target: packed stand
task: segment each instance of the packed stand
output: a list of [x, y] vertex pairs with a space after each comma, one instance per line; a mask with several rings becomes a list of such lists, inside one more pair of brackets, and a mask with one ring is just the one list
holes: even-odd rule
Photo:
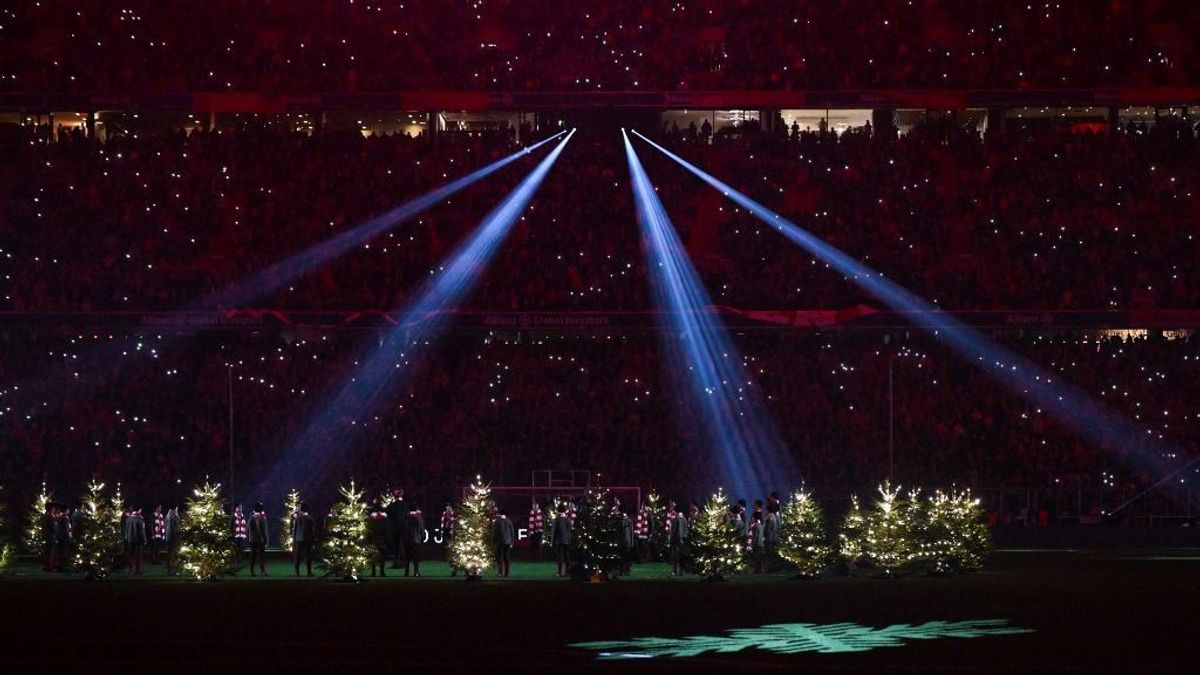
[[[376, 340], [358, 331], [288, 330], [163, 335], [8, 331], [1, 345], [0, 423], [5, 429], [0, 467], [14, 499], [47, 480], [72, 495], [94, 476], [118, 482], [133, 499], [179, 499], [201, 477], [228, 475], [230, 412], [233, 417], [238, 500], [274, 466]], [[375, 490], [389, 483], [456, 489], [480, 473], [498, 484], [528, 484], [531, 469], [590, 469], [616, 485], [651, 485], [678, 495], [709, 488], [721, 469], [677, 408], [679, 374], [668, 372], [656, 334], [485, 334], [451, 333], [411, 371], [403, 386], [352, 418], [337, 420], [335, 433], [349, 438], [354, 458], [317, 481], [329, 488], [351, 476]], [[895, 477], [903, 484], [1131, 490], [1159, 479], [1136, 460], [1137, 448], [1095, 448], [993, 379], [930, 341], [870, 330], [829, 335], [784, 331], [738, 336], [739, 347], [808, 486], [836, 493], [849, 488], [862, 490], [884, 477], [888, 467], [889, 367], [893, 374]], [[1040, 333], [1001, 341], [1149, 430], [1150, 447], [1172, 466], [1197, 455], [1199, 355], [1194, 339], [1120, 339], [1095, 335]], [[74, 369], [68, 382], [43, 382], [37, 377], [65, 363]], [[102, 365], [83, 366], [97, 350], [117, 347]], [[1200, 472], [1179, 474], [1183, 489], [1193, 489]]]
[[[689, 140], [688, 131], [662, 130], [661, 139], [688, 159], [946, 310], [1115, 310], [1200, 306], [1200, 247], [1193, 225], [1200, 203], [1197, 137], [1188, 126], [1164, 120], [1150, 128], [1133, 127], [1105, 135], [1061, 129], [990, 131], [984, 136], [949, 125], [921, 127], [899, 138], [866, 130], [718, 136], [710, 143]], [[211, 309], [210, 294], [519, 148], [510, 133], [448, 136], [435, 144], [403, 135], [370, 136], [347, 132], [301, 133], [285, 125], [255, 125], [170, 135], [145, 131], [115, 134], [105, 143], [66, 133], [58, 143], [33, 138], [0, 157], [0, 268], [4, 275], [0, 308], [24, 312]], [[651, 309], [643, 252], [620, 143], [583, 131], [572, 140], [495, 256], [465, 309], [639, 311]], [[640, 141], [637, 149], [715, 303], [747, 310], [850, 307], [878, 302]], [[398, 308], [537, 160], [526, 158], [265, 297], [246, 297], [237, 306], [291, 310], [389, 310]], [[525, 129], [525, 142], [541, 137]]]
[[1196, 83], [1197, 5], [1176, 0], [997, 3], [914, 0], [849, 7], [843, 2], [801, 2], [678, 0], [666, 3], [443, 0], [401, 3], [378, 0], [333, 0], [317, 4], [272, 0], [226, 0], [164, 3], [153, 0], [20, 0], [0, 10], [0, 89], [19, 92], [96, 92], [281, 91], [336, 92], [407, 90], [608, 90], [825, 89], [891, 87], [1048, 88]]

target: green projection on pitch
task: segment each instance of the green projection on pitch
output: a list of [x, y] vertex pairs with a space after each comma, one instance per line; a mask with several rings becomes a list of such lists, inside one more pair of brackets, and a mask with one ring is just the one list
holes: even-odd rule
[[624, 641], [603, 641], [576, 643], [568, 646], [597, 651], [599, 659], [612, 660], [663, 657], [690, 657], [737, 652], [752, 648], [782, 654], [809, 652], [827, 654], [863, 652], [881, 648], [904, 646], [905, 640], [928, 640], [944, 638], [970, 638], [1033, 633], [1030, 629], [1009, 626], [1006, 620], [988, 619], [967, 621], [931, 621], [920, 624], [896, 624], [882, 628], [874, 628], [852, 623], [817, 624], [804, 623], [767, 625], [755, 628], [729, 630], [725, 636], [690, 636], [678, 638], [645, 637]]

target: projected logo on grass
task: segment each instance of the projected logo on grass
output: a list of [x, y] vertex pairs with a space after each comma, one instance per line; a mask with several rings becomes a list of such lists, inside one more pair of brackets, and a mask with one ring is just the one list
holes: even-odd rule
[[851, 623], [821, 624], [774, 624], [754, 628], [729, 630], [727, 636], [691, 636], [680, 638], [645, 637], [624, 641], [604, 641], [576, 643], [569, 646], [599, 651], [599, 659], [628, 659], [662, 657], [692, 657], [712, 653], [730, 653], [752, 648], [784, 654], [811, 652], [830, 654], [868, 651], [879, 648], [903, 646], [905, 640], [927, 640], [943, 638], [965, 638], [1032, 633], [1029, 629], [1008, 626], [1006, 620], [988, 620], [967, 621], [932, 621], [917, 625], [897, 624], [880, 629]]

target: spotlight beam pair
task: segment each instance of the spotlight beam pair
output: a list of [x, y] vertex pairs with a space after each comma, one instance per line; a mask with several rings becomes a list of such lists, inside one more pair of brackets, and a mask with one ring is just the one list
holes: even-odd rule
[[688, 385], [679, 392], [687, 403], [681, 411], [688, 426], [701, 428], [709, 451], [718, 451], [721, 471], [720, 482], [730, 487], [737, 496], [764, 494], [773, 486], [795, 484], [795, 463], [781, 438], [752, 379], [719, 314], [711, 310], [712, 303], [626, 134], [622, 132], [639, 224], [643, 234], [655, 299], [670, 330], [661, 332], [664, 352], [676, 373], [681, 373]]
[[927, 312], [936, 318], [931, 325], [917, 325], [970, 362], [994, 376], [1014, 392], [1047, 411], [1057, 420], [1097, 447], [1120, 451], [1125, 450], [1145, 468], [1160, 470], [1165, 461], [1149, 454], [1150, 430], [1138, 426], [1075, 387], [1069, 385], [1022, 356], [996, 343], [914, 293], [888, 279], [880, 272], [859, 261], [634, 130], [637, 136], [793, 242], [893, 309], [906, 312]]
[[374, 408], [407, 374], [409, 365], [418, 361], [424, 356], [443, 323], [443, 312], [457, 306], [474, 287], [501, 244], [574, 134], [572, 129], [545, 158], [484, 218], [474, 232], [456, 248], [406, 306], [399, 310], [398, 325], [388, 330], [379, 347], [363, 360], [353, 374], [314, 416], [300, 435], [290, 443], [285, 456], [275, 467], [261, 489], [299, 487], [305, 492], [319, 485], [337, 465], [352, 458], [351, 451]]

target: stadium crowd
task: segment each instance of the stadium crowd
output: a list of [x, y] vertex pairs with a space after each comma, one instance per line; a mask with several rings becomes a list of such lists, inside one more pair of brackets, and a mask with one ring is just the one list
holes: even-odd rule
[[[92, 476], [118, 481], [133, 499], [181, 498], [192, 481], [228, 474], [230, 415], [232, 411], [238, 500], [253, 499], [249, 484], [271, 468], [375, 341], [358, 331], [287, 328], [174, 335], [7, 331], [0, 346], [0, 422], [4, 427], [0, 467], [15, 491], [47, 480], [63, 494], [77, 493]], [[679, 401], [654, 332], [602, 334], [468, 333], [449, 333], [398, 390], [355, 418], [338, 420], [336, 433], [349, 435], [358, 453], [323, 479], [331, 484], [356, 475], [362, 483], [454, 488], [468, 483], [477, 472], [500, 484], [528, 484], [530, 469], [592, 469], [613, 485], [651, 485], [677, 495], [712, 481], [715, 458], [698, 448], [694, 430], [671, 412]], [[737, 343], [809, 487], [862, 490], [887, 475], [890, 367], [894, 380], [894, 462], [896, 479], [904, 484], [1128, 490], [1158, 477], [1137, 469], [1136, 448], [1094, 448], [997, 382], [929, 340], [896, 332], [862, 331], [830, 334], [773, 331], [742, 334]], [[1200, 414], [1195, 411], [1200, 356], [1194, 340], [1105, 337], [1097, 333], [1037, 332], [1001, 338], [1010, 346], [1146, 428], [1170, 466], [1196, 454]], [[55, 396], [63, 382], [23, 385], [64, 362], [77, 368], [70, 397]], [[102, 367], [84, 368], [85, 357], [106, 344], [120, 348]], [[1179, 476], [1187, 488], [1200, 477], [1191, 471]]]
[[166, 3], [155, 0], [20, 0], [0, 9], [0, 36], [10, 48], [0, 53], [0, 90], [25, 92], [380, 91], [412, 89], [577, 90], [823, 89], [893, 87], [1039, 88], [1196, 83], [1198, 79], [1195, 51], [1200, 23], [1196, 4], [1176, 0], [973, 3], [932, 0], [876, 3], [848, 12], [839, 3], [691, 0], [658, 3], [485, 0], [426, 0], [422, 2], [348, 0], [302, 3], [279, 0], [214, 0]]
[[[661, 133], [682, 155], [943, 308], [961, 310], [1036, 309], [1087, 310], [1195, 307], [1200, 300], [1200, 248], [1192, 224], [1200, 208], [1200, 165], [1195, 134], [1187, 125], [1164, 118], [1152, 127], [1132, 127], [1108, 134], [1058, 128], [992, 131], [984, 135], [954, 125], [930, 124], [898, 137], [866, 130], [720, 136], [706, 144], [668, 128]], [[33, 138], [0, 157], [0, 268], [4, 275], [0, 308], [19, 311], [165, 310], [202, 306], [204, 296], [519, 148], [510, 134], [458, 135], [435, 144], [405, 135], [364, 136], [354, 132], [301, 133], [288, 125], [246, 122], [214, 131], [113, 133], [104, 143], [67, 132], [58, 143]], [[620, 140], [580, 134], [567, 148], [493, 262], [467, 308], [489, 310], [644, 310], [650, 308], [642, 253]], [[716, 303], [747, 309], [836, 308], [872, 303], [871, 298], [640, 141], [639, 152]], [[319, 310], [387, 310], [397, 307], [536, 161], [526, 158], [266, 297], [246, 298], [241, 306]]]

